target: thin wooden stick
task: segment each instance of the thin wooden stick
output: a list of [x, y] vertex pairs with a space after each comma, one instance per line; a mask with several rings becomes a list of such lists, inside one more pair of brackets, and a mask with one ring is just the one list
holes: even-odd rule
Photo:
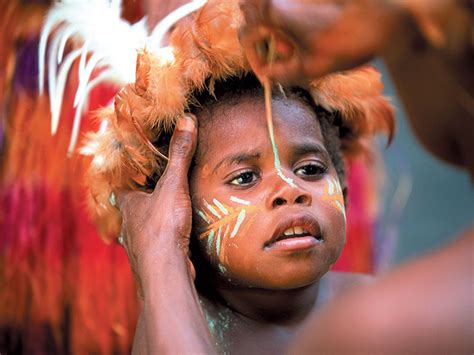
[[274, 157], [274, 165], [278, 176], [289, 185], [292, 187], [296, 187], [293, 179], [286, 177], [283, 173], [280, 160], [277, 146], [274, 134], [274, 130], [272, 114], [271, 101], [271, 84], [269, 80], [265, 78], [262, 83], [263, 84], [265, 100], [266, 120], [273, 153]]

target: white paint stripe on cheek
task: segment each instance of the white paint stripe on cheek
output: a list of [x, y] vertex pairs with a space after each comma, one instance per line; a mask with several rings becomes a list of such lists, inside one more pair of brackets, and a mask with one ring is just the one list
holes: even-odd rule
[[218, 258], [220, 256], [221, 242], [221, 227], [219, 227], [216, 240], [216, 254]]
[[214, 204], [221, 210], [224, 215], [228, 215], [229, 212], [228, 211], [218, 200], [214, 198], [213, 201]]
[[336, 204], [340, 210], [344, 217], [344, 220], [346, 220], [346, 214], [344, 206], [342, 205], [340, 201], [335, 201]]
[[203, 200], [203, 201], [208, 210], [215, 216], [219, 219], [221, 219], [222, 218], [218, 212], [204, 199]]
[[333, 181], [329, 178], [327, 178], [328, 186], [328, 193], [329, 195], [333, 195], [334, 193], [334, 185]]
[[223, 265], [219, 264], [218, 267], [220, 272], [223, 273], [223, 274], [227, 272], [227, 270]]
[[283, 173], [281, 169], [281, 167], [280, 167], [276, 169], [277, 171], [277, 175], [286, 183], [291, 187], [297, 187], [297, 185], [295, 184], [293, 179], [286, 177]]
[[212, 223], [211, 222], [203, 212], [198, 209], [195, 209], [196, 213], [208, 224]]
[[246, 206], [250, 205], [250, 201], [247, 201], [234, 196], [231, 196], [230, 199], [231, 201], [244, 205], [248, 205]]
[[272, 112], [271, 97], [271, 86], [269, 81], [262, 82], [264, 87], [265, 105], [266, 117], [267, 123], [267, 127], [271, 144], [274, 157], [274, 166], [278, 176], [286, 183], [291, 187], [296, 187], [296, 186], [291, 178], [286, 177], [283, 173], [279, 156], [278, 149], [274, 133], [273, 118]]
[[339, 181], [336, 181], [336, 189], [338, 194], [341, 195], [342, 195], [342, 191], [341, 186]]
[[233, 230], [230, 236], [230, 238], [234, 238], [240, 228], [241, 225], [245, 218], [246, 213], [246, 209], [242, 209], [239, 214], [235, 225]]
[[213, 238], [215, 233], [213, 229], [209, 234], [207, 244], [208, 254], [211, 254], [212, 248], [212, 244]]

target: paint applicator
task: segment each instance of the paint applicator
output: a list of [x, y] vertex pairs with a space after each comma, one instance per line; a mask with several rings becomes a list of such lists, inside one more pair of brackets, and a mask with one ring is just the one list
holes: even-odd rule
[[[264, 92], [267, 127], [274, 157], [274, 165], [278, 176], [286, 183], [292, 187], [296, 186], [293, 179], [289, 178], [284, 175], [282, 170], [277, 146], [274, 133], [273, 119], [271, 103], [272, 95], [272, 84], [270, 80], [267, 76], [259, 76], [258, 78], [263, 86]], [[272, 34], [257, 44], [256, 50], [257, 54], [271, 67], [273, 63], [277, 60], [276, 43], [274, 35]]]

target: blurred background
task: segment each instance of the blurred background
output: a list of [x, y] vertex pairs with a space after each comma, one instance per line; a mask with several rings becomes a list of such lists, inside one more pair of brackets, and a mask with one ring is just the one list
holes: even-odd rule
[[[108, 243], [102, 241], [86, 211], [86, 189], [82, 182], [89, 160], [77, 153], [69, 157], [67, 151], [74, 113], [72, 106], [78, 81], [76, 61], [70, 70], [63, 100], [63, 108], [58, 132], [52, 137], [50, 130], [50, 111], [48, 98], [38, 94], [38, 41], [42, 23], [50, 2], [45, 0], [0, 0], [0, 295], [0, 353], [128, 353], [132, 342], [138, 307], [135, 286], [124, 251], [116, 242]], [[382, 141], [379, 149], [384, 169], [367, 167], [362, 162], [349, 166], [350, 201], [348, 215], [348, 242], [334, 270], [370, 273], [382, 272], [398, 264], [446, 243], [466, 226], [474, 221], [474, 193], [467, 174], [445, 165], [428, 155], [416, 141], [407, 124], [403, 110], [383, 64], [376, 60], [375, 64], [383, 73], [386, 94], [392, 98], [397, 109], [398, 131], [390, 148], [384, 150]], [[99, 129], [90, 112], [109, 103], [120, 86], [111, 82], [95, 87], [89, 95], [88, 110], [83, 115], [81, 133]], [[141, 1], [128, 0], [124, 2], [122, 17], [133, 23], [144, 15]], [[71, 40], [66, 47], [66, 54], [82, 44]]]
[[397, 109], [397, 121], [398, 127], [395, 139], [388, 149], [381, 149], [385, 168], [386, 179], [382, 197], [383, 208], [377, 236], [378, 240], [390, 244], [389, 238], [396, 234], [396, 241], [392, 251], [392, 256], [385, 254], [386, 260], [380, 260], [381, 266], [388, 264], [395, 265], [440, 246], [446, 243], [474, 221], [474, 192], [471, 182], [467, 173], [457, 168], [450, 166], [428, 154], [415, 138], [407, 120], [403, 107], [397, 97], [396, 91], [382, 62], [376, 60], [375, 64], [382, 72], [386, 95], [393, 98], [393, 102]]

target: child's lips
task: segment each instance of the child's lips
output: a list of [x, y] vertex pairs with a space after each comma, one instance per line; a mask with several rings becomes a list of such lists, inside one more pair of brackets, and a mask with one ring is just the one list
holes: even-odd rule
[[303, 236], [301, 237], [291, 238], [279, 240], [271, 244], [266, 247], [267, 250], [271, 249], [272, 250], [294, 251], [310, 249], [316, 246], [323, 241], [312, 236]]
[[319, 224], [315, 218], [307, 214], [300, 214], [298, 215], [288, 216], [278, 225], [273, 234], [271, 239], [264, 244], [264, 249], [271, 248], [297, 249], [311, 247], [320, 243], [323, 241]]

